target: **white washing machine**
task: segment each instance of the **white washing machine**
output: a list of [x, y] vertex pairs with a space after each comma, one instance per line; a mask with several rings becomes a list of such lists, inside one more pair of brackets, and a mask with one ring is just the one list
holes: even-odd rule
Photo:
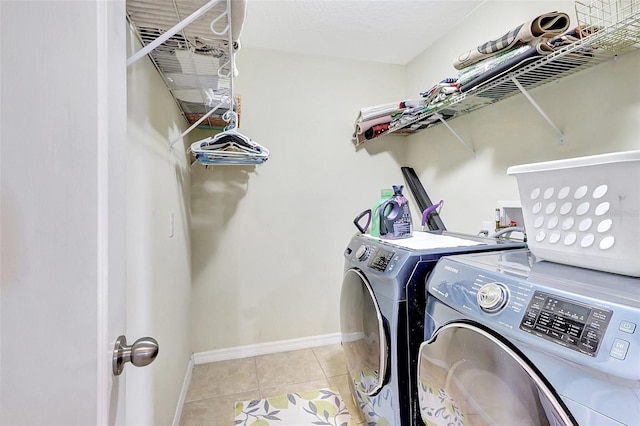
[[340, 305], [342, 341], [347, 363], [354, 400], [367, 424], [401, 426], [414, 424], [417, 407], [415, 403], [417, 391], [415, 378], [418, 348], [424, 337], [424, 290], [425, 280], [439, 259], [446, 255], [525, 247], [523, 242], [456, 234], [445, 232], [415, 232], [412, 238], [397, 240], [383, 240], [365, 235], [355, 235], [344, 252], [345, 263]]
[[441, 259], [428, 280], [425, 339], [419, 348], [418, 377], [420, 420], [427, 424], [472, 425], [532, 425], [633, 426], [640, 424], [640, 279], [537, 260], [527, 249], [510, 251], [453, 256]]

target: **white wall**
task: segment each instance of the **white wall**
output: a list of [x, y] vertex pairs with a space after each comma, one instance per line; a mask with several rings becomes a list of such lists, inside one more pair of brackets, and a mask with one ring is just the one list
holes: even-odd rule
[[[141, 336], [151, 336], [159, 340], [160, 350], [157, 359], [149, 366], [129, 372], [127, 376], [127, 392], [131, 395], [147, 395], [146, 389], [152, 389], [152, 401], [127, 405], [127, 424], [172, 424], [191, 353], [190, 318], [191, 275], [189, 227], [190, 175], [184, 146], [180, 141], [170, 151], [169, 144], [187, 126], [167, 88], [147, 56], [127, 69], [127, 134], [127, 251], [128, 313], [127, 336], [130, 344]], [[128, 55], [141, 48], [136, 38], [129, 33]], [[173, 235], [170, 237], [170, 215], [173, 215]]]
[[[415, 169], [432, 200], [445, 199], [445, 204], [440, 216], [449, 230], [473, 233], [479, 232], [483, 220], [493, 220], [497, 201], [519, 200], [516, 178], [505, 175], [507, 168], [512, 165], [640, 148], [640, 52], [635, 52], [531, 91], [531, 95], [564, 133], [566, 141], [561, 146], [558, 136], [523, 96], [519, 95], [450, 121], [451, 127], [466, 140], [472, 143], [477, 153], [475, 158], [443, 125], [412, 135], [407, 141], [409, 165]], [[454, 56], [495, 37], [538, 14], [555, 10], [564, 11], [575, 19], [572, 2], [506, 2], [488, 1], [463, 23], [464, 31], [453, 31], [429, 48], [407, 67], [407, 97], [414, 97], [443, 78], [458, 75], [450, 62]]]
[[[486, 2], [462, 26], [425, 51], [418, 59], [404, 67], [248, 49], [239, 51], [236, 90], [242, 97], [241, 131], [271, 150], [271, 159], [261, 166], [192, 166], [192, 265], [193, 279], [192, 316], [193, 352], [200, 352], [339, 332], [339, 299], [344, 247], [355, 229], [351, 222], [356, 214], [376, 202], [381, 188], [404, 182], [399, 166], [414, 166], [432, 200], [445, 199], [442, 218], [449, 230], [476, 233], [484, 220], [493, 220], [497, 200], [518, 200], [516, 179], [505, 175], [508, 166], [521, 163], [638, 148], [639, 83], [637, 71], [640, 57], [635, 53], [536, 90], [532, 94], [566, 134], [566, 144], [561, 146], [555, 133], [521, 95], [452, 121], [451, 125], [475, 146], [475, 158], [442, 125], [409, 137], [385, 136], [366, 143], [363, 150], [355, 151], [349, 137], [359, 108], [412, 97], [455, 72], [450, 62], [453, 56], [544, 11], [563, 10], [574, 16], [573, 2]], [[198, 130], [200, 139], [213, 134]], [[419, 215], [413, 202], [415, 223]]]
[[[236, 81], [236, 92], [242, 96], [241, 132], [269, 149], [272, 157], [264, 164], [257, 166], [211, 166], [207, 169], [197, 163], [192, 168], [192, 254], [193, 276], [192, 316], [193, 351], [200, 352], [339, 332], [339, 301], [344, 248], [356, 230], [352, 221], [357, 214], [377, 202], [381, 188], [403, 181], [399, 166], [403, 165], [404, 138], [388, 138], [384, 141], [373, 141], [357, 152], [350, 140], [356, 115], [361, 107], [393, 101], [404, 91], [404, 67], [246, 49], [242, 49], [237, 56], [239, 75]], [[201, 132], [202, 139], [212, 133]]]

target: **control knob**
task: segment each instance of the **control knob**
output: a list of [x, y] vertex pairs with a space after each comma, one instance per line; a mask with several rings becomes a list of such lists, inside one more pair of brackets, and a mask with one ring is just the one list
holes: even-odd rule
[[492, 282], [484, 285], [480, 288], [477, 294], [477, 300], [478, 304], [482, 310], [488, 313], [495, 313], [500, 311], [506, 306], [509, 297], [508, 290], [502, 285], [496, 282]]
[[361, 245], [356, 251], [355, 255], [358, 260], [362, 261], [368, 258], [369, 255], [371, 250], [370, 247], [369, 247], [365, 245]]

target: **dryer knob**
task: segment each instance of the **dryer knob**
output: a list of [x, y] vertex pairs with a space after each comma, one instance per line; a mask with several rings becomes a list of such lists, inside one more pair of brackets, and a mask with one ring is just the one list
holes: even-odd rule
[[361, 261], [365, 260], [369, 255], [370, 251], [369, 247], [365, 245], [361, 245], [357, 250], [355, 254], [356, 258]]
[[479, 290], [477, 294], [477, 300], [478, 304], [482, 310], [488, 313], [496, 313], [503, 309], [507, 304], [509, 295], [507, 289], [499, 283], [494, 282], [483, 285]]

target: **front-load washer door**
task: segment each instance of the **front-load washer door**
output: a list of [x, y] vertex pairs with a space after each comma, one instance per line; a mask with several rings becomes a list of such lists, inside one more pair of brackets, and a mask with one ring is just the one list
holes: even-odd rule
[[447, 323], [436, 330], [430, 340], [421, 344], [418, 363], [418, 398], [421, 419], [428, 425], [506, 425], [533, 426], [545, 425], [558, 426], [576, 425], [575, 420], [550, 384], [519, 350], [496, 333], [476, 323], [464, 321]]
[[340, 308], [342, 342], [349, 374], [358, 391], [367, 395], [376, 395], [384, 385], [387, 370], [388, 352], [387, 336], [384, 324], [384, 319], [380, 310], [371, 286], [362, 272], [356, 269], [349, 269], [344, 276], [341, 293]]

